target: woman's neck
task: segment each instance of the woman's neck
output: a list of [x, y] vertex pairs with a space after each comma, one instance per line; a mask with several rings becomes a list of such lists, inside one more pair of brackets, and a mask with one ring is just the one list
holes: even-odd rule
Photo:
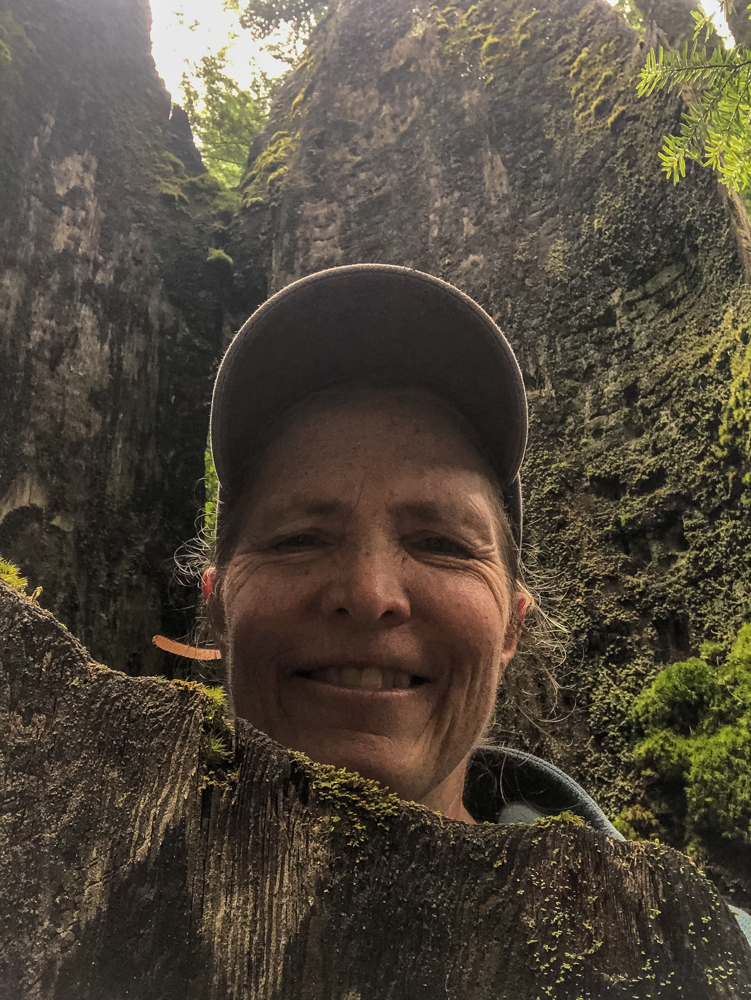
[[476, 824], [476, 820], [471, 815], [465, 807], [463, 800], [467, 766], [467, 762], [465, 759], [441, 784], [432, 790], [421, 800], [420, 804], [451, 819], [459, 820], [469, 824]]

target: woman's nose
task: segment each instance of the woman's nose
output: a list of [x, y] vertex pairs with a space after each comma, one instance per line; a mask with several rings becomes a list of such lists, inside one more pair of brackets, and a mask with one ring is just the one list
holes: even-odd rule
[[403, 622], [410, 617], [410, 603], [403, 584], [403, 560], [397, 552], [374, 547], [341, 553], [340, 559], [336, 560], [336, 568], [324, 592], [322, 609], [325, 614], [347, 615], [360, 625], [371, 625], [383, 621], [393, 625]]

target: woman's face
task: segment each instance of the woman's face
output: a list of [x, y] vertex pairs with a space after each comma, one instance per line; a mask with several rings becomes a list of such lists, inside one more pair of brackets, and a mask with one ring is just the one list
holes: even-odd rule
[[465, 763], [490, 719], [501, 674], [515, 650], [518, 622], [502, 559], [493, 495], [479, 456], [450, 419], [426, 401], [385, 392], [367, 393], [363, 399], [332, 402], [292, 423], [269, 449], [247, 501], [235, 551], [222, 577], [212, 617], [229, 667], [235, 711], [277, 741], [312, 758], [377, 779], [399, 795], [458, 818], [468, 818], [461, 804]]

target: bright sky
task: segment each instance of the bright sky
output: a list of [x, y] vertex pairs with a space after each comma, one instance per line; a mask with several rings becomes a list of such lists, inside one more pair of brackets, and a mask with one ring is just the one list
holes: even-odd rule
[[735, 41], [721, 8], [719, 0], [702, 0], [701, 5], [706, 15], [711, 18], [717, 33], [722, 39], [726, 48], [730, 48], [735, 46]]
[[179, 86], [184, 71], [189, 70], [188, 64], [198, 62], [203, 55], [216, 52], [226, 45], [230, 46], [228, 72], [243, 87], [247, 87], [252, 74], [251, 64], [255, 58], [262, 69], [273, 75], [281, 73], [285, 67], [262, 51], [239, 25], [238, 15], [224, 8], [223, 0], [151, 0], [152, 16], [152, 49], [157, 69], [171, 94], [174, 102], [179, 102]]

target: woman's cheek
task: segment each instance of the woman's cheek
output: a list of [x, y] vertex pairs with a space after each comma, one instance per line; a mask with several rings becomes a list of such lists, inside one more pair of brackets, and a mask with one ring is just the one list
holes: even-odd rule
[[295, 581], [286, 578], [278, 572], [275, 567], [262, 560], [254, 560], [246, 559], [227, 580], [227, 593], [228, 619], [234, 623], [236, 628], [252, 629], [277, 620], [292, 609], [296, 602], [296, 590]]
[[447, 609], [451, 615], [455, 628], [466, 636], [474, 636], [476, 641], [481, 640], [495, 648], [505, 635], [510, 611], [505, 593], [505, 580], [499, 579], [497, 575], [483, 566], [466, 570], [452, 589]]

